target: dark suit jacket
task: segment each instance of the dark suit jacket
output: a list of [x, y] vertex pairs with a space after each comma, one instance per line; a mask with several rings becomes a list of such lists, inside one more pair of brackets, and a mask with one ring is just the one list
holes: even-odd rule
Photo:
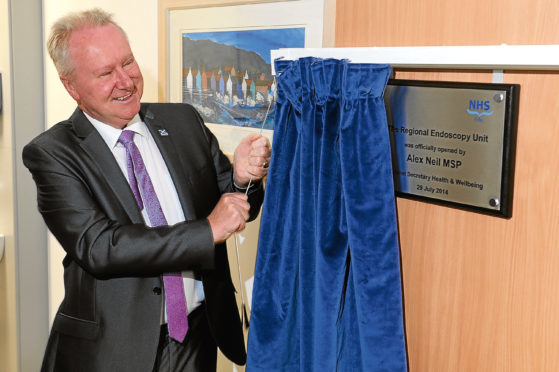
[[[224, 244], [215, 246], [207, 218], [223, 192], [233, 192], [231, 164], [218, 147], [217, 140], [204, 125], [199, 115], [191, 106], [183, 104], [142, 104], [140, 114], [155, 139], [173, 179], [187, 220], [176, 225], [153, 228], [146, 227], [131, 190], [114, 157], [101, 137], [79, 109], [67, 120], [57, 124], [30, 142], [23, 150], [24, 165], [30, 170], [37, 185], [38, 208], [48, 227], [67, 253], [63, 261], [64, 271], [65, 297], [55, 317], [43, 364], [42, 371], [119, 371], [152, 371], [160, 330], [162, 273], [193, 269], [201, 275], [206, 298], [206, 312], [212, 332], [218, 346], [227, 357], [238, 364], [244, 364], [246, 359], [242, 329], [237, 308]], [[252, 218], [256, 217], [263, 198], [263, 190], [260, 184], [249, 192]], [[169, 135], [160, 135], [163, 128]]]

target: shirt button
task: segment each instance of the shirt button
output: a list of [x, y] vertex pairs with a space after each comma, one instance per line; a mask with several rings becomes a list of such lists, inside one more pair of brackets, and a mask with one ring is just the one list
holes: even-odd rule
[[161, 288], [159, 287], [154, 287], [153, 289], [153, 293], [157, 295], [161, 295]]

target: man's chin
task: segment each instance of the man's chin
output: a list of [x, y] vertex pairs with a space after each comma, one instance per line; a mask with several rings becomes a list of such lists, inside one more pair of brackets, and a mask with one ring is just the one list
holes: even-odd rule
[[136, 115], [139, 111], [139, 108], [138, 111], [134, 112], [121, 113], [113, 118], [111, 121], [110, 125], [117, 128], [121, 129], [125, 127]]
[[140, 107], [141, 107], [139, 102], [135, 102], [137, 103], [131, 103], [127, 105], [125, 106], [127, 107], [121, 107], [121, 109], [117, 111], [118, 115], [119, 118], [124, 119], [122, 120], [128, 119], [128, 121], [132, 120], [136, 114], [140, 111]]

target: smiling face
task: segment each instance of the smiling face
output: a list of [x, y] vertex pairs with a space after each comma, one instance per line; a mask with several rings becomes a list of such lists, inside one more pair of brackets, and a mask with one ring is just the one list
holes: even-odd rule
[[139, 112], [141, 99], [143, 91], [143, 77], [131, 50], [129, 43], [121, 30], [112, 24], [108, 24], [103, 26], [80, 29], [72, 34], [69, 40], [69, 56], [74, 66], [74, 70], [71, 76], [60, 76], [61, 80], [68, 92], [76, 101], [81, 109], [93, 118], [117, 128], [122, 128]]

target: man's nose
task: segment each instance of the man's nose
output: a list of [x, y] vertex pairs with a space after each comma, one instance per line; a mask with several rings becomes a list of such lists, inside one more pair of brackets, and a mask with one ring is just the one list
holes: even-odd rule
[[117, 68], [116, 71], [116, 87], [119, 89], [126, 89], [131, 88], [134, 84], [132, 79], [128, 73], [123, 69], [121, 68]]

